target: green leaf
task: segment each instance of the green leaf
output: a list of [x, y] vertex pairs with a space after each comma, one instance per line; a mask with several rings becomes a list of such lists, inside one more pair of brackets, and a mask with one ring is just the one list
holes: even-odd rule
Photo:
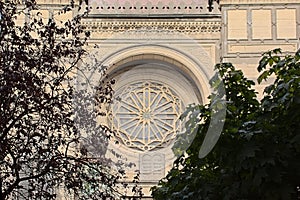
[[269, 76], [269, 71], [264, 71], [258, 78], [257, 80], [259, 84], [264, 80], [268, 80], [267, 79]]

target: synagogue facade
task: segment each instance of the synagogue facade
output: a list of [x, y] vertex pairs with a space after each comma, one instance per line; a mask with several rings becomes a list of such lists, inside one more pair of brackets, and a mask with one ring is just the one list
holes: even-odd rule
[[[184, 131], [184, 123], [180, 120], [180, 116], [188, 105], [193, 103], [200, 104], [209, 102], [207, 98], [211, 91], [209, 80], [214, 74], [214, 64], [221, 62], [230, 62], [243, 71], [247, 77], [255, 80], [258, 75], [257, 69], [258, 62], [263, 52], [277, 48], [281, 48], [285, 52], [294, 52], [299, 48], [300, 26], [300, 0], [222, 0], [218, 1], [198, 0], [89, 0], [87, 4], [83, 4], [80, 13], [84, 10], [89, 10], [88, 16], [83, 19], [82, 24], [92, 33], [89, 41], [90, 49], [107, 68], [109, 76], [116, 80], [114, 91], [115, 99], [107, 115], [106, 123], [117, 133], [110, 147], [128, 161], [135, 163], [128, 173], [140, 172], [140, 182], [144, 189], [145, 199], [151, 199], [149, 188], [154, 185], [165, 176], [175, 158], [172, 148], [173, 141], [180, 132]], [[58, 11], [69, 0], [38, 0], [43, 16], [53, 16], [58, 20], [72, 17], [75, 13], [56, 15]], [[259, 92], [262, 86], [256, 86]], [[91, 48], [95, 46], [100, 48]]]

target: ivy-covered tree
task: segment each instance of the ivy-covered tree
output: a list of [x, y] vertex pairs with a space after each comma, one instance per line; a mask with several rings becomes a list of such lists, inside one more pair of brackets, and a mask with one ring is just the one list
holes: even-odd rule
[[157, 187], [152, 188], [154, 199], [158, 200], [207, 199], [211, 200], [228, 199], [295, 199], [299, 199], [300, 173], [300, 75], [300, 50], [294, 55], [283, 56], [280, 50], [275, 50], [265, 53], [259, 63], [258, 70], [261, 74], [258, 78], [259, 83], [270, 77], [274, 78], [274, 83], [266, 87], [264, 91], [264, 96], [262, 100], [258, 100], [256, 93], [252, 88], [254, 82], [245, 78], [241, 70], [237, 70], [229, 63], [225, 63], [216, 65], [226, 90], [227, 113], [224, 127], [218, 142], [212, 151], [203, 159], [199, 159], [199, 151], [211, 119], [210, 105], [199, 105], [189, 108], [187, 124], [194, 127], [188, 129], [197, 131], [195, 139], [184, 155], [175, 160], [173, 167], [166, 177], [162, 179]]
[[[119, 199], [120, 195], [117, 187], [119, 179], [123, 176], [125, 171], [112, 168], [109, 160], [104, 157], [106, 145], [111, 134], [110, 130], [105, 126], [98, 123], [97, 117], [103, 115], [100, 108], [103, 103], [109, 103], [111, 99], [113, 81], [105, 77], [105, 70], [100, 64], [92, 66], [84, 63], [86, 59], [95, 60], [86, 52], [85, 47], [90, 32], [85, 32], [80, 23], [82, 15], [64, 22], [56, 21], [54, 16], [45, 22], [45, 18], [38, 11], [38, 7], [34, 0], [19, 1], [15, 0], [0, 1], [0, 200], [13, 199], [56, 199], [61, 194], [80, 199]], [[92, 85], [85, 72], [92, 70], [100, 75], [101, 82]], [[70, 12], [77, 6], [71, 0], [70, 5], [62, 8], [61, 13]], [[28, 18], [22, 26], [15, 23], [20, 14], [24, 14]]]

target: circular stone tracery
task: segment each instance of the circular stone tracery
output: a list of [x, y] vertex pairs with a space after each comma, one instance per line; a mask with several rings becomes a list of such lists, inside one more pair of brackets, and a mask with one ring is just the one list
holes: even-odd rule
[[183, 104], [175, 92], [167, 86], [160, 83], [150, 81], [148, 82], [137, 82], [121, 88], [116, 91], [116, 100], [112, 106], [110, 118], [111, 124], [116, 133], [117, 138], [124, 144], [129, 147], [141, 150], [150, 150], [163, 145], [175, 137], [177, 133], [181, 131], [181, 126], [179, 118], [182, 111]]

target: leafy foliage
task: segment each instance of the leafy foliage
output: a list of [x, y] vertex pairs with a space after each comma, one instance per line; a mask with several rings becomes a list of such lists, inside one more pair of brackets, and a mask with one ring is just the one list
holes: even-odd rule
[[[104, 157], [107, 142], [112, 133], [107, 127], [98, 123], [97, 118], [102, 115], [101, 109], [97, 110], [92, 108], [100, 108], [111, 100], [113, 80], [106, 77], [105, 70], [100, 64], [96, 65], [97, 72], [103, 79], [95, 85], [92, 85], [84, 72], [89, 71], [85, 66], [92, 67], [84, 64], [86, 59], [91, 59], [84, 48], [89, 35], [80, 24], [81, 16], [77, 16], [61, 24], [52, 17], [45, 24], [40, 12], [35, 16], [29, 15], [38, 8], [34, 0], [24, 0], [22, 6], [18, 0], [0, 1], [0, 133], [0, 200], [20, 198], [25, 199], [55, 199], [61, 191], [70, 196], [74, 195], [79, 199], [115, 199], [120, 197], [117, 185], [124, 172], [117, 167], [112, 168], [110, 160]], [[15, 20], [20, 14], [24, 14], [29, 18], [23, 26], [15, 25]], [[75, 7], [72, 0], [70, 5], [62, 8], [62, 13], [69, 12]], [[91, 92], [87, 89], [86, 85], [92, 88]]]
[[265, 88], [263, 100], [259, 101], [256, 96], [256, 92], [251, 88], [255, 83], [245, 78], [242, 72], [236, 69], [229, 63], [218, 64], [216, 67], [220, 74], [226, 89], [227, 113], [224, 128], [217, 144], [207, 157], [198, 159], [198, 153], [209, 125], [210, 115], [209, 105], [199, 105], [189, 108], [188, 122], [197, 133], [193, 142], [184, 155], [175, 160], [173, 167], [166, 177], [160, 181], [159, 186], [152, 188], [154, 198], [158, 200], [163, 199], [240, 199], [295, 199], [299, 196], [300, 174], [300, 131], [300, 50], [293, 56], [289, 55], [283, 56], [279, 49], [264, 53], [257, 70], [262, 73], [258, 78], [259, 83], [271, 77], [275, 78], [274, 83]]

